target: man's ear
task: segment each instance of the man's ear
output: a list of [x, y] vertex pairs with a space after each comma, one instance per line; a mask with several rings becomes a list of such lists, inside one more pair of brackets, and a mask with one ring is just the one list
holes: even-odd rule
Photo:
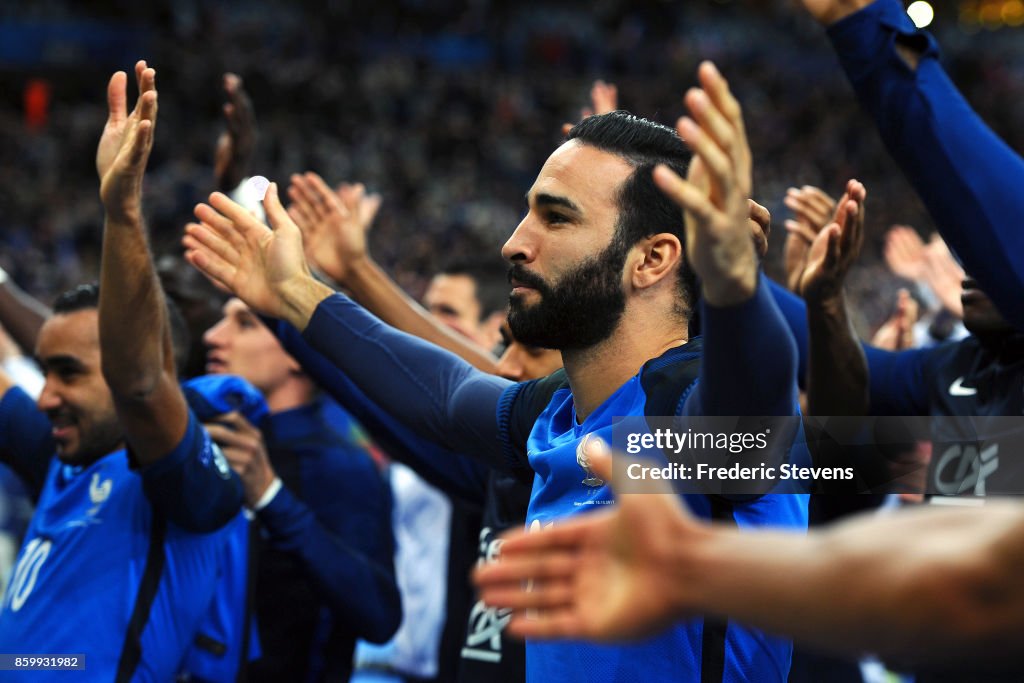
[[678, 237], [670, 233], [658, 233], [638, 242], [633, 249], [633, 255], [639, 254], [639, 260], [633, 261], [634, 265], [631, 271], [631, 282], [633, 287], [640, 290], [649, 289], [668, 277], [673, 276], [683, 259], [683, 247]]

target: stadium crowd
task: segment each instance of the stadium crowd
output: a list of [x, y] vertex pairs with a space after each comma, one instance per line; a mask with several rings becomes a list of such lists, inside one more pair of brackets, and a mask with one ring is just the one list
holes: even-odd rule
[[[0, 202], [0, 458], [4, 459], [0, 668], [15, 681], [78, 668], [83, 680], [224, 681], [859, 681], [873, 675], [868, 655], [920, 681], [1019, 681], [1024, 511], [1007, 497], [1020, 493], [1019, 437], [1024, 406], [1024, 234], [1015, 224], [1022, 196], [1019, 45], [1007, 46], [1005, 63], [974, 55], [949, 31], [950, 60], [939, 62], [939, 40], [915, 28], [899, 0], [671, 4], [653, 1], [550, 8], [500, 2], [382, 2], [366, 8], [329, 2], [315, 16], [303, 5], [98, 4], [89, 13], [55, 1], [3, 14], [0, 55], [21, 97], [0, 107]], [[751, 487], [630, 489], [616, 415], [652, 431], [661, 415], [689, 421], [731, 415], [737, 431], [770, 419], [772, 455], [807, 473], [836, 460], [861, 468], [855, 485], [831, 488], [812, 478]], [[878, 416], [922, 417], [927, 428], [896, 455]], [[884, 448], [881, 460], [832, 437], [837, 419], [852, 419]]]

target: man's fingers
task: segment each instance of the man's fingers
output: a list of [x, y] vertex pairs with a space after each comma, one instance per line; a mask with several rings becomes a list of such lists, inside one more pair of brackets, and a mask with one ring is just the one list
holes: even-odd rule
[[337, 196], [326, 183], [321, 176], [313, 172], [306, 172], [305, 177], [310, 190], [315, 197], [315, 201], [326, 211], [332, 205], [337, 205]]
[[230, 293], [235, 294], [233, 283], [237, 270], [234, 265], [217, 256], [196, 240], [187, 235], [183, 239], [183, 243], [186, 249], [185, 256], [186, 260], [215, 284], [219, 284], [222, 288]]
[[596, 80], [593, 85], [590, 93], [592, 108], [591, 115], [596, 114], [605, 114], [616, 110], [618, 105], [617, 86], [606, 83], [602, 80]]
[[[299, 203], [293, 203], [288, 206], [286, 210], [289, 216], [295, 223], [303, 233], [304, 235], [313, 234], [316, 232], [314, 221], [309, 220], [308, 216], [304, 213]], [[288, 195], [291, 195], [290, 190]]]
[[156, 88], [155, 82], [156, 76], [156, 70], [151, 67], [146, 67], [141, 71], [139, 82], [139, 91], [140, 97], [148, 92], [154, 91]]
[[[210, 205], [233, 223], [233, 227], [246, 240], [260, 238], [269, 228], [256, 219], [249, 211], [221, 192], [213, 192], [209, 198]], [[268, 195], [271, 189], [267, 188]], [[273, 182], [270, 187], [274, 187]]]
[[840, 247], [845, 258], [850, 259], [855, 257], [859, 242], [860, 208], [857, 202], [851, 199], [847, 201], [846, 211], [845, 213], [846, 219], [841, 229]]
[[759, 227], [766, 245], [771, 233], [771, 215], [769, 210], [752, 199], [748, 199], [749, 215], [751, 219]]
[[572, 604], [574, 596], [572, 578], [570, 574], [551, 581], [537, 581], [526, 587], [519, 581], [511, 582], [501, 585], [488, 586], [480, 591], [480, 597], [487, 606], [516, 610], [557, 608]]
[[141, 111], [143, 98], [144, 94], [155, 90], [155, 70], [147, 66], [145, 60], [141, 60], [136, 64], [135, 71], [138, 91], [139, 95], [132, 113], [138, 115]]
[[687, 146], [698, 156], [702, 159], [708, 169], [712, 183], [718, 187], [720, 197], [726, 197], [735, 181], [731, 159], [718, 146], [693, 120], [683, 116], [677, 124], [677, 130]]
[[137, 125], [132, 135], [129, 162], [130, 167], [136, 169], [140, 167], [144, 167], [150, 150], [152, 146], [154, 127], [152, 122], [148, 120], [144, 120]]
[[701, 128], [728, 157], [734, 158], [734, 148], [736, 144], [734, 130], [731, 124], [715, 106], [705, 91], [693, 87], [687, 93], [684, 100], [693, 118]]
[[823, 231], [826, 236], [827, 243], [825, 252], [824, 265], [825, 272], [830, 273], [835, 273], [841, 256], [840, 244], [841, 242], [841, 232], [837, 223], [829, 226]]
[[[698, 77], [703, 89], [717, 110], [725, 117], [732, 129], [735, 139], [733, 150], [733, 158], [744, 166], [740, 171], [744, 173], [749, 173], [752, 162], [750, 156], [749, 149], [742, 112], [742, 108], [729, 87], [728, 82], [711, 61], [705, 61], [698, 67]], [[747, 187], [746, 192], [750, 193]]]
[[216, 288], [229, 296], [233, 295], [232, 289], [226, 284], [206, 272], [195, 266], [189, 255], [196, 253], [194, 246], [190, 248], [189, 244], [195, 245], [195, 241], [191, 240], [187, 235], [182, 238], [182, 244], [186, 250], [184, 255], [187, 261], [209, 282]]
[[207, 204], [199, 203], [194, 209], [194, 215], [198, 218], [199, 222], [207, 226], [239, 251], [244, 248], [245, 240], [236, 227], [235, 223]]
[[484, 565], [475, 573], [475, 580], [480, 588], [497, 586], [529, 580], [542, 581], [567, 579], [572, 577], [579, 567], [579, 556], [577, 552], [560, 548], [545, 547], [528, 552], [508, 553], [503, 546], [498, 561]]
[[814, 231], [809, 228], [806, 224], [792, 219], [787, 219], [784, 223], [787, 232], [792, 234], [804, 240], [809, 244], [813, 242], [817, 235]]
[[231, 263], [236, 263], [240, 260], [238, 250], [208, 225], [189, 223], [185, 229], [185, 234], [200, 245], [225, 261]]
[[806, 202], [819, 214], [829, 215], [833, 213], [835, 209], [836, 201], [819, 188], [811, 185], [804, 185], [800, 191], [801, 195]]
[[505, 630], [512, 635], [521, 638], [532, 638], [547, 639], [570, 636], [579, 637], [586, 632], [584, 625], [573, 608], [567, 607], [561, 609], [547, 610], [534, 615], [523, 613], [514, 614]]
[[303, 212], [313, 220], [318, 222], [323, 219], [326, 213], [326, 209], [307, 175], [293, 174], [290, 180], [289, 196], [298, 204], [302, 205]]
[[683, 209], [692, 213], [699, 220], [706, 221], [711, 219], [714, 209], [706, 194], [687, 181], [679, 177], [676, 173], [666, 166], [659, 165], [654, 169], [653, 176], [655, 183], [661, 191]]
[[158, 96], [156, 90], [151, 90], [144, 93], [140, 98], [140, 113], [139, 111], [140, 120], [148, 122], [155, 126], [158, 107]]
[[807, 224], [816, 231], [821, 229], [829, 220], [832, 216], [834, 208], [827, 211], [822, 211], [807, 200], [800, 190], [791, 190], [784, 199], [784, 204], [788, 208], [803, 222]]
[[229, 426], [215, 422], [204, 423], [204, 427], [212, 439], [220, 445], [240, 446], [245, 439]]
[[108, 124], [118, 124], [124, 121], [127, 115], [126, 102], [126, 92], [127, 74], [123, 71], [119, 71], [113, 74], [108, 84], [107, 96], [108, 98]]
[[[236, 445], [251, 445], [259, 440], [260, 436], [259, 430], [251, 423], [238, 411], [233, 411], [216, 416], [207, 426], [209, 432], [211, 425], [228, 430], [232, 435], [232, 443]], [[211, 430], [211, 437], [213, 433]]]
[[271, 182], [267, 189], [263, 202], [264, 210], [268, 220], [271, 229], [275, 232], [284, 232], [293, 231], [301, 236], [301, 232], [288, 215], [280, 201], [278, 194], [278, 188], [276, 183]]

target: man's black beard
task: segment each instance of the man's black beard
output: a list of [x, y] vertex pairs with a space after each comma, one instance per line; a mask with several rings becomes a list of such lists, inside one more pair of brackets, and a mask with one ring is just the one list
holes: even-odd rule
[[553, 286], [518, 264], [514, 264], [509, 270], [509, 279], [536, 289], [541, 298], [531, 306], [524, 305], [521, 297], [514, 295], [510, 297], [509, 325], [515, 338], [525, 344], [564, 351], [587, 349], [607, 339], [617, 326], [625, 310], [626, 298], [622, 283], [622, 272], [629, 246], [621, 245], [617, 235], [603, 252], [582, 262], [567, 273]]

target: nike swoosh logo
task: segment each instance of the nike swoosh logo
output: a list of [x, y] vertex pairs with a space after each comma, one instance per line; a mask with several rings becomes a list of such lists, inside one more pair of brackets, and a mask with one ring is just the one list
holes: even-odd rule
[[952, 396], [961, 396], [959, 397], [973, 396], [977, 394], [977, 389], [975, 388], [963, 386], [963, 377], [959, 377], [949, 386], [949, 394]]

